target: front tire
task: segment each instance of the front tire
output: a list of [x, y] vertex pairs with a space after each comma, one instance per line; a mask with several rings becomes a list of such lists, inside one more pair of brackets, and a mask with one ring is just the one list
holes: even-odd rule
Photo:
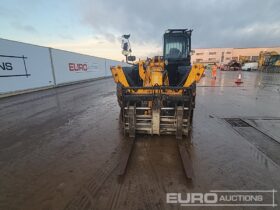
[[116, 90], [118, 103], [121, 108], [123, 107], [122, 94], [122, 85], [119, 83], [117, 83], [117, 85]]

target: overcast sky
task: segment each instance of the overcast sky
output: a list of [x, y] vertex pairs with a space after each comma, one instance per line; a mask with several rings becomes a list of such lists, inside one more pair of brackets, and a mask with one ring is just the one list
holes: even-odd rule
[[194, 29], [192, 42], [194, 48], [223, 47], [259, 47], [280, 46], [280, 0], [274, 0], [165, 0], [143, 0], [139, 1], [127, 0], [1, 0], [0, 9], [0, 37], [3, 38], [52, 47], [104, 57], [122, 60], [120, 45], [120, 36], [125, 33], [130, 33], [132, 49], [135, 55], [139, 57], [148, 56], [161, 53], [162, 35], [167, 28], [189, 28]]

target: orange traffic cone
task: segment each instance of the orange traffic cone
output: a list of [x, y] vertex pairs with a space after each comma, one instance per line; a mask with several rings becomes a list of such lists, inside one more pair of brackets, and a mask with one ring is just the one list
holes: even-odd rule
[[240, 84], [243, 83], [242, 78], [242, 74], [240, 73], [239, 72], [237, 80], [235, 82], [236, 84]]

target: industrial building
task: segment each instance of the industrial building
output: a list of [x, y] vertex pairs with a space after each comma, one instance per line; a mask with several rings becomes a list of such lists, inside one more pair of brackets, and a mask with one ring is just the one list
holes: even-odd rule
[[280, 47], [265, 47], [259, 48], [255, 47], [257, 48], [201, 48], [195, 49], [195, 51], [192, 57], [192, 63], [202, 63], [209, 64], [214, 63], [221, 64], [225, 64], [232, 60], [240, 61], [240, 60], [244, 59], [248, 61], [258, 61], [259, 53], [262, 51], [269, 51], [267, 52], [274, 51], [280, 53]]

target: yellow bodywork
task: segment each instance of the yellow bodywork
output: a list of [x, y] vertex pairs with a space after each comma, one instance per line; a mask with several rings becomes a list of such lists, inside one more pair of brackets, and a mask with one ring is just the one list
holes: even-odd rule
[[[139, 68], [139, 75], [140, 77], [143, 81], [143, 87], [164, 86], [168, 86], [169, 84], [168, 76], [167, 75], [164, 71], [164, 61], [161, 59], [157, 60], [153, 59], [150, 59], [147, 63], [147, 61], [140, 60], [137, 64]], [[194, 64], [191, 69], [189, 74], [183, 86], [181, 87], [187, 87], [191, 86], [194, 82], [199, 82], [201, 78], [204, 73], [204, 66], [201, 64]], [[121, 66], [114, 66], [116, 67], [111, 67], [111, 71], [115, 82], [120, 84], [125, 87], [129, 87], [129, 85], [122, 68]], [[136, 91], [130, 90], [134, 92], [136, 93], [134, 94], [146, 94], [151, 92], [151, 90], [140, 89]], [[182, 93], [182, 91], [180, 91], [168, 90], [168, 93], [177, 95]], [[146, 68], [143, 67], [146, 65]]]
[[[163, 53], [161, 56], [157, 56], [136, 62], [129, 66], [115, 66], [111, 67], [112, 76], [117, 84], [116, 90], [118, 103], [121, 109], [120, 115], [121, 115], [122, 126], [125, 134], [132, 138], [135, 138], [136, 133], [141, 133], [155, 135], [174, 134], [178, 140], [189, 135], [191, 130], [194, 112], [196, 95], [196, 84], [204, 74], [204, 66], [201, 64], [190, 65], [192, 51], [191, 50], [191, 36], [192, 30], [186, 29], [168, 29], [163, 36], [164, 40]], [[132, 62], [136, 60], [135, 56], [131, 56], [131, 50], [129, 54], [125, 54], [127, 63]], [[123, 35], [124, 41], [128, 42], [129, 35]], [[127, 50], [127, 46], [122, 45], [123, 50]]]
[[269, 58], [274, 55], [280, 55], [275, 51], [270, 51], [272, 52], [265, 51], [261, 51], [259, 55], [258, 62], [258, 68], [260, 68], [260, 69], [267, 64], [265, 63], [268, 62]]
[[111, 67], [112, 76], [113, 76], [115, 83], [119, 83], [123, 85], [121, 86], [128, 87], [129, 87], [129, 85], [126, 78], [122, 68], [119, 64], [118, 66], [114, 67]]
[[243, 64], [250, 61], [250, 56], [244, 56], [240, 55], [239, 57], [239, 61], [242, 65]]
[[201, 64], [196, 64], [192, 66], [190, 73], [184, 85], [184, 87], [188, 87], [194, 83], [195, 82], [199, 82], [204, 73], [205, 69], [203, 65]]

